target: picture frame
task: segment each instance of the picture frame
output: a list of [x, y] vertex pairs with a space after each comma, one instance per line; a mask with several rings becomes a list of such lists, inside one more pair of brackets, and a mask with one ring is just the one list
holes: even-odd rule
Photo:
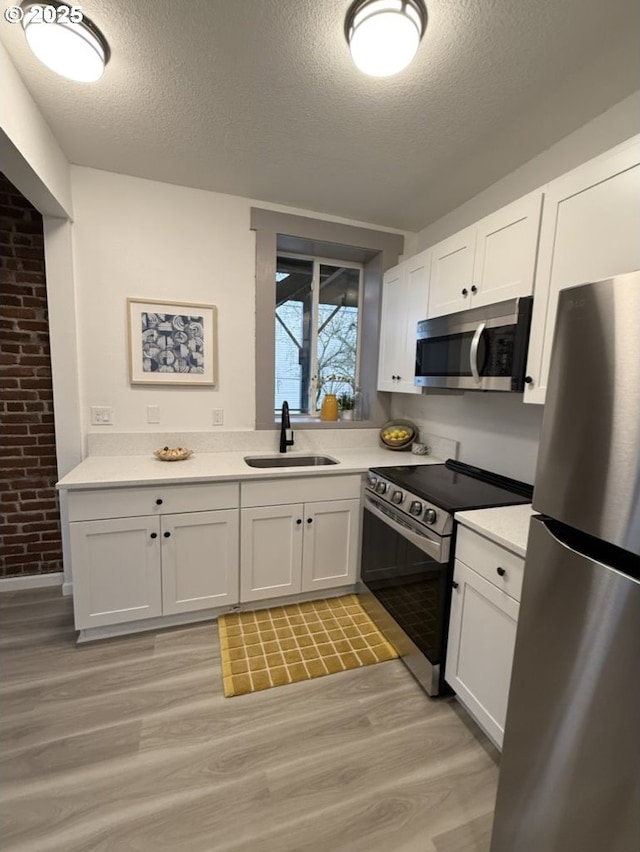
[[216, 305], [197, 303], [127, 298], [129, 380], [131, 384], [141, 384], [195, 386], [215, 386], [217, 382], [217, 311]]

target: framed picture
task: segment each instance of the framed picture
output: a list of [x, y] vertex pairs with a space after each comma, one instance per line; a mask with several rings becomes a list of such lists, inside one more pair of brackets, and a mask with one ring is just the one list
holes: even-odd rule
[[217, 379], [217, 310], [214, 305], [161, 301], [151, 301], [127, 298], [130, 384], [199, 385], [215, 386]]

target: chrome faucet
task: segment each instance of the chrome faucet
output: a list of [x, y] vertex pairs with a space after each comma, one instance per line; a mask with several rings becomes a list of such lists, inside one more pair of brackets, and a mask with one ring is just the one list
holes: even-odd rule
[[291, 428], [288, 402], [284, 401], [282, 405], [281, 416], [280, 445], [279, 451], [282, 453], [286, 453], [287, 447], [294, 445], [293, 431]]

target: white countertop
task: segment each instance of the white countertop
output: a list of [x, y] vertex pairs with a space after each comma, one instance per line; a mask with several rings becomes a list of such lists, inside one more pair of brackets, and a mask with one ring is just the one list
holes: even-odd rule
[[379, 447], [332, 449], [326, 451], [300, 452], [289, 452], [290, 456], [315, 454], [328, 456], [339, 461], [336, 465], [301, 466], [286, 468], [251, 468], [244, 460], [244, 456], [278, 456], [278, 453], [260, 452], [229, 452], [197, 453], [185, 461], [173, 462], [161, 462], [151, 455], [89, 456], [59, 481], [57, 487], [63, 490], [87, 489], [97, 487], [138, 486], [160, 483], [194, 483], [206, 481], [243, 480], [286, 478], [298, 476], [334, 475], [363, 472], [372, 467], [406, 465], [441, 464], [444, 460], [439, 458], [389, 450]]
[[530, 519], [534, 512], [530, 504], [464, 511], [455, 513], [455, 519], [463, 525], [483, 535], [522, 557], [526, 557], [526, 547], [528, 536]]

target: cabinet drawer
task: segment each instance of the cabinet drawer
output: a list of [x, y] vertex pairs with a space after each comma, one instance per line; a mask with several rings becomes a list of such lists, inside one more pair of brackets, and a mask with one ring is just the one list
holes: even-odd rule
[[140, 488], [108, 488], [86, 491], [73, 491], [69, 493], [68, 501], [69, 521], [78, 521], [140, 516], [172, 514], [182, 512], [193, 512], [232, 508], [237, 508], [239, 487], [237, 482], [225, 482], [182, 485], [162, 485]]
[[276, 479], [245, 483], [241, 483], [241, 507], [251, 507], [288, 504], [293, 503], [360, 498], [361, 477], [358, 473], [353, 475]]
[[[487, 580], [516, 600], [520, 602], [524, 568], [524, 559], [481, 535], [459, 524], [455, 552], [456, 558], [471, 568]], [[498, 573], [498, 568], [503, 569], [505, 574]]]

